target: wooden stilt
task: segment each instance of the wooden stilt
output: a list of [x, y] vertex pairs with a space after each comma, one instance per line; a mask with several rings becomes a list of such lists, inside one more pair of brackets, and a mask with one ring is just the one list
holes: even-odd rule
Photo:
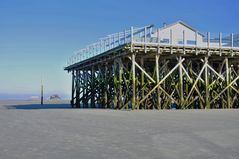
[[136, 94], [135, 79], [135, 55], [133, 52], [132, 57], [132, 109], [136, 109], [136, 105], [135, 100], [136, 102], [135, 98], [136, 100]]
[[209, 89], [208, 85], [209, 87], [208, 74], [208, 65], [207, 67], [208, 62], [208, 58], [207, 55], [204, 59], [205, 64], [206, 64], [204, 72], [205, 72], [205, 100], [206, 104], [205, 105], [208, 110], [210, 108], [209, 97]]
[[[159, 83], [159, 77], [160, 79], [159, 74], [159, 59], [160, 55], [158, 54], [155, 55], [155, 60], [156, 74], [156, 82]], [[157, 91], [157, 106], [156, 104], [157, 109], [161, 109], [161, 102], [160, 93], [160, 89], [158, 86]]]

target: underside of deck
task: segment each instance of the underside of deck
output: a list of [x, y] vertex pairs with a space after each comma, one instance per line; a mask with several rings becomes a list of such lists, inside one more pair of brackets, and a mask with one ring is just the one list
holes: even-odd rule
[[151, 44], [147, 45], [139, 43], [132, 44], [128, 44], [119, 46], [100, 55], [67, 67], [64, 69], [72, 73], [72, 98], [71, 103], [73, 107], [82, 108], [101, 108], [124, 109], [169, 109], [173, 107], [180, 109], [231, 108], [239, 108], [239, 50], [235, 49], [204, 48], [194, 47], [183, 47]]

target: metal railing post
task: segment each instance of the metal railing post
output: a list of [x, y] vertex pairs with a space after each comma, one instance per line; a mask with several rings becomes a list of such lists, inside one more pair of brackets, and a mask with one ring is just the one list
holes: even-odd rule
[[219, 46], [221, 50], [222, 44], [222, 33], [220, 31], [219, 36]]
[[147, 32], [147, 28], [145, 26], [144, 31], [144, 42], [146, 45]]
[[183, 29], [183, 45], [185, 48], [185, 31]]
[[131, 52], [133, 52], [133, 42], [134, 34], [133, 36], [134, 30], [133, 25], [131, 28]]
[[89, 56], [87, 57], [88, 59], [91, 55], [92, 49], [90, 45], [89, 48], [89, 53], [87, 55]]
[[147, 48], [146, 44], [147, 38], [147, 27], [145, 27], [144, 30], [144, 51], [146, 54], [147, 50], [146, 51]]
[[118, 46], [120, 46], [120, 32], [118, 32]]
[[207, 46], [209, 49], [210, 45], [210, 32], [208, 32], [207, 35], [208, 40], [207, 43], [208, 41]]
[[97, 55], [97, 44], [98, 46], [97, 42], [94, 46], [94, 55], [93, 53], [94, 56]]
[[157, 32], [157, 42], [159, 45], [160, 41], [160, 29], [158, 27]]
[[157, 32], [157, 38], [158, 50], [158, 54], [160, 54], [160, 29], [158, 27]]
[[116, 46], [116, 36], [117, 35], [113, 34], [113, 48], [117, 47]]
[[197, 48], [198, 44], [198, 32], [196, 30], [195, 35], [195, 45]]
[[109, 35], [108, 40], [108, 46], [107, 50], [109, 50], [111, 46], [111, 37]]
[[173, 43], [173, 37], [172, 28], [170, 31], [170, 45], [174, 44]]
[[[232, 32], [231, 37], [231, 49], [233, 49], [234, 45], [234, 34]], [[231, 50], [231, 56], [234, 56], [233, 50]]]
[[126, 29], [124, 32], [124, 44], [126, 44]]
[[101, 38], [100, 43], [100, 53], [104, 52], [103, 51], [103, 40]]
[[92, 47], [92, 52], [91, 57], [95, 56], [96, 48], [96, 47], [94, 43]]
[[173, 53], [173, 45], [172, 47], [173, 41], [173, 37], [172, 28], [170, 31], [170, 51], [172, 55]]

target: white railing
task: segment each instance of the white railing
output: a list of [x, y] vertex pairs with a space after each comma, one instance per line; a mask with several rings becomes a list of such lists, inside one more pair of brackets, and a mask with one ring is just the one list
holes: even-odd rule
[[131, 27], [131, 29], [121, 32], [109, 35], [103, 38], [100, 38], [97, 42], [87, 46], [86, 48], [76, 51], [74, 55], [69, 58], [67, 62], [67, 66], [69, 66], [82, 61], [86, 60], [90, 58], [101, 54], [122, 45], [133, 43], [142, 44], [147, 45], [148, 44], [182, 46], [206, 47], [213, 48], [239, 48], [239, 34], [230, 34], [218, 33], [216, 34], [207, 32], [207, 33], [196, 32], [192, 35], [188, 35], [183, 31], [179, 33], [174, 33], [172, 29], [168, 33], [161, 35], [160, 29], [153, 28], [153, 25], [137, 28]]
[[136, 37], [145, 36], [146, 34], [144, 36], [145, 29], [149, 37], [150, 34], [149, 33], [153, 26], [151, 25], [152, 26], [147, 26], [139, 28], [135, 28], [131, 27], [131, 29], [121, 32], [113, 34], [111, 34], [103, 38], [100, 38], [97, 42], [87, 46], [86, 48], [78, 50], [69, 58], [67, 62], [67, 66], [73, 65], [74, 64], [85, 60], [90, 58], [101, 54], [107, 51], [117, 47], [123, 45], [131, 43], [131, 42], [135, 40], [132, 38]]

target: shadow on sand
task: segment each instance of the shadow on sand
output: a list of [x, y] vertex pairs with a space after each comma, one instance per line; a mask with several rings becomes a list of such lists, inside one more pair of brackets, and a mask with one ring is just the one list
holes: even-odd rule
[[70, 104], [46, 104], [42, 105], [38, 104], [29, 104], [27, 105], [19, 105], [5, 106], [7, 109], [22, 109], [26, 110], [37, 109], [70, 109], [72, 108]]

